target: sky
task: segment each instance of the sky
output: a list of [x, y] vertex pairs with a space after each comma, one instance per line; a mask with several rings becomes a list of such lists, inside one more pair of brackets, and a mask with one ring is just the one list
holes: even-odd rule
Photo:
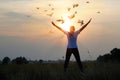
[[[27, 59], [36, 60], [42, 59], [45, 60], [55, 60], [62, 59], [63, 56], [65, 56], [67, 45], [67, 40], [66, 35], [65, 35], [57, 29], [51, 24], [51, 21], [53, 21], [58, 25], [63, 28], [67, 26], [68, 24], [63, 26], [58, 22], [56, 20], [61, 18], [61, 17], [67, 21], [68, 16], [72, 14], [76, 11], [77, 11], [77, 13], [73, 19], [71, 21], [70, 19], [71, 23], [70, 25], [74, 25], [77, 31], [81, 26], [81, 25], [77, 23], [77, 19], [84, 20], [84, 23], [88, 23], [87, 22], [91, 17], [92, 19], [91, 23], [87, 26], [87, 28], [82, 31], [79, 36], [77, 42], [80, 54], [82, 60], [94, 60], [100, 55], [104, 55], [102, 54], [109, 53], [114, 47], [120, 48], [120, 36], [119, 38], [120, 32], [120, 23], [120, 1], [118, 0], [65, 0], [0, 0], [0, 60], [1, 60], [6, 56], [11, 57], [9, 58], [13, 59], [19, 56], [23, 56], [27, 58]], [[74, 4], [79, 4], [79, 6], [73, 9], [72, 6]], [[48, 16], [47, 14], [53, 13], [52, 17]], [[67, 8], [71, 8], [71, 10], [67, 12]], [[70, 60], [74, 60], [73, 54]], [[51, 8], [55, 8], [52, 12]], [[89, 3], [85, 2], [89, 1]], [[50, 6], [48, 5], [51, 4]], [[46, 12], [44, 11], [47, 10]]]

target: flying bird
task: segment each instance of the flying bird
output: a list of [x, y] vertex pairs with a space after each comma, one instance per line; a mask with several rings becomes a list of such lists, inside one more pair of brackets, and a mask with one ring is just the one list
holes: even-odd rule
[[44, 12], [47, 12], [47, 10], [44, 10]]
[[73, 8], [75, 8], [75, 4], [74, 3]]
[[73, 8], [78, 7], [80, 5], [78, 4], [73, 4]]
[[29, 18], [32, 16], [28, 15], [26, 16]]
[[51, 15], [55, 14], [53, 12], [49, 14], [46, 14], [51, 17], [53, 16]]
[[48, 4], [48, 6], [51, 6], [51, 4]]
[[54, 10], [54, 8], [51, 8], [51, 10]]
[[75, 14], [77, 14], [77, 11], [75, 11]]
[[63, 25], [64, 21], [65, 20], [59, 19], [57, 20], [55, 20], [62, 23]]
[[76, 4], [76, 7], [80, 6], [78, 5], [80, 4]]
[[96, 13], [100, 14], [102, 12], [99, 11]]
[[72, 8], [67, 8], [68, 11], [72, 10], [70, 9]]
[[89, 4], [91, 2], [88, 1], [85, 3]]
[[60, 22], [61, 22], [63, 25], [64, 21], [62, 17], [60, 17], [62, 18], [55, 21]]
[[81, 27], [84, 23], [84, 21], [82, 20], [78, 20], [78, 23], [82, 24], [81, 25]]
[[75, 16], [75, 14], [68, 16], [69, 19], [73, 19]]
[[39, 9], [39, 7], [36, 7], [36, 9]]

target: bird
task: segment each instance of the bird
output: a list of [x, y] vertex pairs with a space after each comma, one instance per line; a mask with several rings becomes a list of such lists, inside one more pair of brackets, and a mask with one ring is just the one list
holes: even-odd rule
[[88, 1], [85, 3], [89, 4], [91, 2]]
[[51, 10], [54, 10], [54, 8], [51, 8]]
[[73, 8], [78, 7], [80, 5], [78, 4], [73, 4]]
[[55, 14], [53, 12], [49, 14], [46, 14], [51, 17], [53, 16], [51, 15]]
[[39, 7], [36, 7], [36, 9], [39, 9]]
[[47, 12], [47, 10], [44, 10], [44, 12]]
[[72, 8], [67, 8], [68, 11], [72, 10], [70, 9]]
[[63, 25], [64, 21], [65, 20], [59, 19], [57, 20], [55, 20], [62, 23]]
[[75, 17], [75, 14], [68, 16], [69, 19], [71, 19]]
[[99, 11], [96, 13], [100, 14], [102, 12]]
[[74, 3], [73, 8], [75, 8], [75, 4]]
[[62, 19], [55, 20], [62, 23], [63, 25], [64, 21], [62, 17], [60, 18]]
[[62, 56], [63, 61], [64, 60], [64, 56]]
[[77, 14], [77, 12], [76, 10], [74, 14]]
[[29, 18], [32, 16], [28, 15], [26, 16]]
[[51, 4], [48, 4], [48, 6], [51, 6]]
[[78, 5], [80, 4], [76, 4], [76, 7], [80, 6]]
[[79, 19], [78, 22], [79, 23], [81, 23], [81, 27], [84, 23], [84, 21]]

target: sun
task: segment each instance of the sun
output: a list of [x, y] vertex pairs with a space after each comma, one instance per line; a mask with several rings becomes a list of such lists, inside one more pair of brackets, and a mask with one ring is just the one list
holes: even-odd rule
[[64, 23], [62, 24], [60, 24], [60, 26], [63, 30], [68, 31], [69, 31], [71, 24], [72, 26], [72, 21], [68, 18], [66, 18]]

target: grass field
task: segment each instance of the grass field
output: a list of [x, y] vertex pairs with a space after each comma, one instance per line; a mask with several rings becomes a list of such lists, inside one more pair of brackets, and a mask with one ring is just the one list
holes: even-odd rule
[[84, 69], [84, 73], [81, 73], [77, 65], [75, 64], [77, 63], [70, 63], [69, 67], [67, 71], [68, 72], [64, 72], [63, 67], [63, 63], [51, 63], [35, 64], [25, 64], [19, 65], [15, 64], [1, 65], [0, 66], [0, 80], [120, 80], [120, 63], [103, 63], [89, 62], [85, 62], [83, 63]]

